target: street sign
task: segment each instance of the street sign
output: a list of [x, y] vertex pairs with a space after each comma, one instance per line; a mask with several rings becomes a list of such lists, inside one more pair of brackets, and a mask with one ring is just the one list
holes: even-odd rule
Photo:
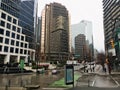
[[66, 85], [73, 84], [74, 87], [74, 66], [72, 65], [66, 65], [65, 68], [65, 83]]
[[75, 54], [75, 57], [80, 57], [80, 55], [79, 54]]

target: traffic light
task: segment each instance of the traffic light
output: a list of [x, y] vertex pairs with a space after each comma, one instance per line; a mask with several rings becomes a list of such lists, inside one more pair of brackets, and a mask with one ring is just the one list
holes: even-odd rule
[[113, 49], [114, 47], [114, 41], [112, 40], [111, 39], [110, 43], [112, 47]]

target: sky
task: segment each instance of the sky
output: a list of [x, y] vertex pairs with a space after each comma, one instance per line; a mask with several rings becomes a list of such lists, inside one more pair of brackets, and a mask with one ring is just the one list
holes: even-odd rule
[[94, 47], [95, 48], [99, 51], [102, 52], [100, 51], [104, 51], [104, 38], [103, 23], [103, 11], [102, 0], [38, 0], [38, 16], [41, 16], [41, 13], [47, 3], [48, 4], [55, 2], [60, 3], [66, 7], [69, 12], [69, 13], [71, 17], [71, 25], [74, 24], [76, 24], [83, 20], [87, 20], [92, 22], [93, 31]]

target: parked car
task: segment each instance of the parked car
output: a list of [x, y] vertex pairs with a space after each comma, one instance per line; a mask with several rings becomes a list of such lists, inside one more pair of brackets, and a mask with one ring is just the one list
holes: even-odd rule
[[60, 73], [60, 71], [56, 69], [53, 69], [52, 72], [53, 75]]

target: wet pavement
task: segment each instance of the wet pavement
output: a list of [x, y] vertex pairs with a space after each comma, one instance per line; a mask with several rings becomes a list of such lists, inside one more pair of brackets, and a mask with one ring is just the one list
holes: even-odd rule
[[1, 82], [0, 83], [0, 87], [6, 86], [7, 85], [11, 87], [21, 87], [22, 85], [22, 87], [26, 85], [40, 85], [40, 88], [47, 87], [55, 81], [61, 79], [64, 75], [65, 74], [61, 71], [59, 74], [55, 75], [53, 75], [52, 76], [51, 71], [49, 71], [43, 74], [30, 73], [32, 74], [28, 73], [30, 74], [0, 74], [0, 78]]

